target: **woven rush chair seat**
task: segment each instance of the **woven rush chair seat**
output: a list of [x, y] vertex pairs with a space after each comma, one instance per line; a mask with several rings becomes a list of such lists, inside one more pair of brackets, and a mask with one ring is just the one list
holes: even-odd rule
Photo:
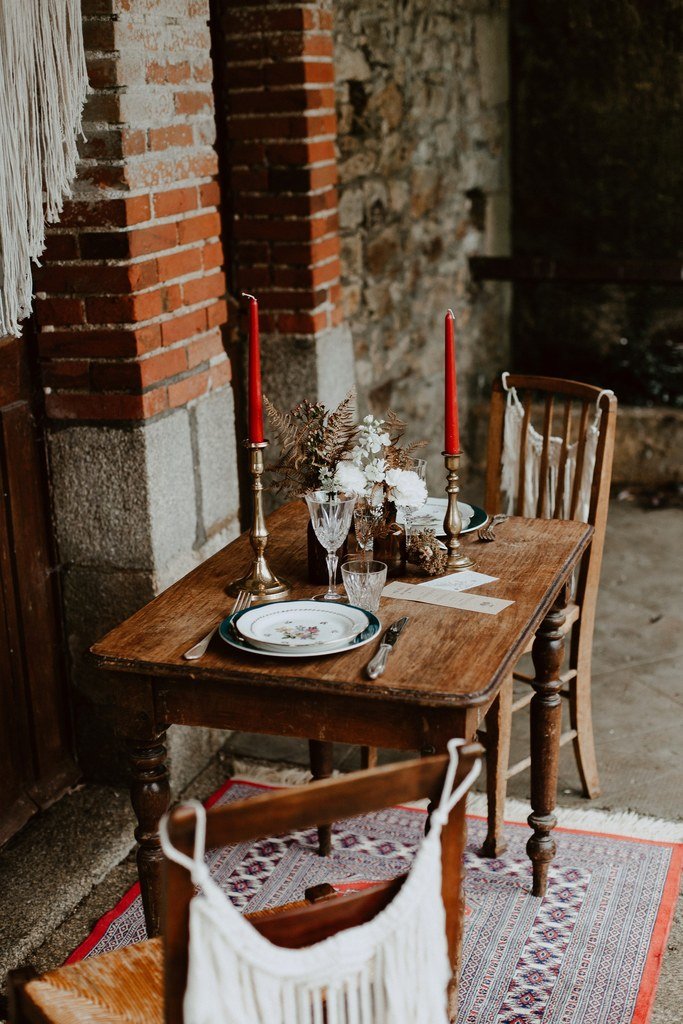
[[15, 1018], [34, 1024], [142, 1024], [163, 1024], [164, 1015], [163, 992], [163, 948], [161, 939], [153, 939], [56, 969], [28, 982], [18, 996], [22, 1016]]

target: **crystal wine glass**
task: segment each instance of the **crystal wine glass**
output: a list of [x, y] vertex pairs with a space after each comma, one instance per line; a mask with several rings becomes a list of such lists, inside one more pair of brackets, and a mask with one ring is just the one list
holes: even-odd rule
[[325, 548], [329, 579], [327, 593], [315, 596], [314, 600], [319, 600], [345, 602], [345, 598], [336, 591], [335, 579], [338, 562], [337, 551], [348, 535], [357, 498], [356, 493], [329, 493], [325, 491], [313, 491], [305, 495], [311, 521], [316, 536], [321, 545]]
[[[405, 505], [403, 508], [405, 523], [406, 540], [409, 541], [411, 535], [413, 523], [413, 514], [425, 503], [423, 502], [418, 505]], [[423, 459], [416, 458], [412, 460], [402, 468], [415, 472], [422, 481], [426, 483], [426, 478], [427, 462]]]

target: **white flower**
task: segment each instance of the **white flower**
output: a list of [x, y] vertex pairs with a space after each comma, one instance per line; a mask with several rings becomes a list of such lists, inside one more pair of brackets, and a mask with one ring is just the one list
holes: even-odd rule
[[386, 481], [393, 491], [393, 499], [397, 505], [406, 505], [419, 508], [426, 502], [428, 494], [426, 486], [415, 471], [408, 470], [390, 470], [386, 475]]
[[375, 459], [367, 463], [364, 470], [366, 479], [370, 482], [375, 483], [385, 481], [386, 463], [384, 459]]
[[364, 493], [366, 488], [367, 482], [365, 473], [355, 464], [349, 460], [342, 460], [338, 465], [334, 477], [334, 484], [336, 489], [343, 492], [354, 492], [360, 495]]

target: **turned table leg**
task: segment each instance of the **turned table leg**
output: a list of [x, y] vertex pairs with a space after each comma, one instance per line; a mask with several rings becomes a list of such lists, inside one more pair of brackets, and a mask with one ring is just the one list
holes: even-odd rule
[[168, 808], [170, 800], [169, 776], [166, 761], [165, 731], [159, 731], [144, 742], [135, 741], [130, 748], [130, 760], [132, 776], [131, 787], [131, 801], [138, 823], [134, 836], [138, 842], [137, 863], [148, 937], [152, 938], [161, 932], [161, 873], [163, 857], [158, 830], [160, 819]]
[[[334, 745], [330, 742], [310, 739], [309, 744], [310, 767], [314, 780], [328, 778], [332, 775]], [[332, 830], [331, 825], [319, 825], [318, 829], [319, 849], [319, 856], [329, 856], [331, 852], [331, 840]]]
[[568, 596], [565, 587], [539, 628], [531, 650], [536, 676], [531, 684], [535, 692], [530, 705], [531, 813], [527, 822], [534, 831], [527, 844], [527, 852], [533, 864], [533, 896], [543, 897], [546, 893], [548, 868], [555, 855], [556, 847], [552, 832], [557, 822], [554, 812], [556, 801], [562, 713], [560, 691], [561, 685], [560, 674], [565, 647], [562, 629]]

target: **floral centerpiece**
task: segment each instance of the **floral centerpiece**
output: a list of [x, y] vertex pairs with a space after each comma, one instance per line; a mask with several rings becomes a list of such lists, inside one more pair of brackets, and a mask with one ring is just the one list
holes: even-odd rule
[[376, 544], [376, 555], [399, 571], [405, 567], [405, 532], [396, 522], [398, 508], [420, 507], [428, 497], [425, 484], [411, 467], [415, 452], [427, 445], [424, 441], [402, 444], [406, 426], [391, 410], [383, 420], [368, 414], [358, 425], [354, 418], [354, 396], [351, 392], [334, 411], [328, 411], [322, 403], [302, 402], [285, 414], [265, 398], [266, 410], [280, 446], [280, 458], [270, 467], [275, 479], [275, 489], [297, 498], [309, 491], [336, 493], [355, 492], [359, 498], [355, 519], [356, 535], [359, 547], [366, 549]]

